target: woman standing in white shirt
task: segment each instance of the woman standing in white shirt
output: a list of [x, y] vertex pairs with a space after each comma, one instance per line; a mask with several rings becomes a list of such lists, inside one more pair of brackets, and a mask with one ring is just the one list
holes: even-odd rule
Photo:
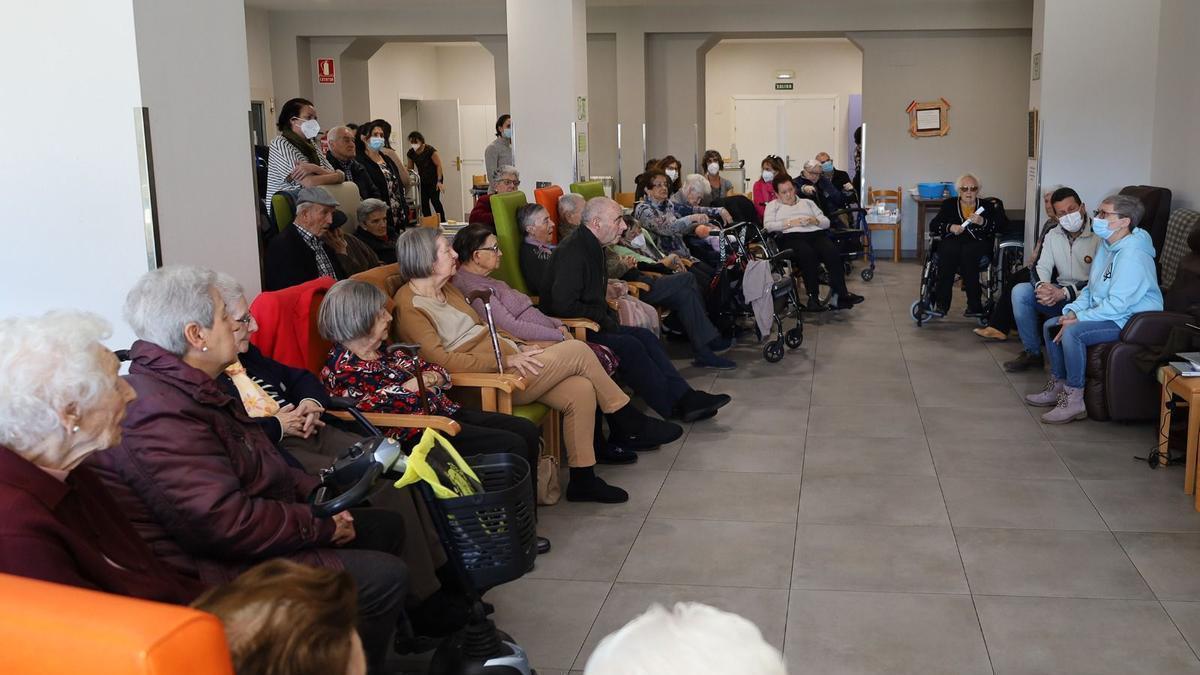
[[863, 296], [852, 293], [846, 287], [844, 268], [840, 254], [826, 232], [830, 226], [830, 221], [813, 201], [798, 197], [795, 185], [786, 173], [775, 175], [772, 182], [777, 197], [765, 205], [764, 222], [765, 229], [776, 234], [776, 241], [780, 249], [791, 249], [791, 261], [801, 272], [809, 298], [806, 309], [810, 311], [822, 311], [826, 309], [819, 296], [819, 266], [823, 263], [828, 273], [830, 285], [836, 297], [836, 309], [848, 309], [864, 300]]

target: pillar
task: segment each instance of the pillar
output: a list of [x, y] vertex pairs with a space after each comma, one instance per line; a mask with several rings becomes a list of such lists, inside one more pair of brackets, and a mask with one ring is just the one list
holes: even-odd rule
[[[587, 98], [586, 8], [584, 0], [507, 0], [509, 83], [511, 99], [510, 111], [514, 122], [514, 152], [517, 165], [522, 174], [523, 188], [529, 193], [535, 181], [546, 181], [565, 186], [574, 180], [574, 147], [586, 148], [586, 120], [580, 120], [579, 98]], [[575, 121], [584, 138], [572, 138], [571, 121]], [[586, 174], [586, 158], [582, 158], [582, 173]]]
[[614, 93], [618, 100], [618, 121], [621, 126], [621, 168], [622, 184], [619, 191], [635, 191], [634, 179], [643, 171], [644, 159], [651, 158], [644, 144], [643, 129], [646, 122], [646, 97], [645, 32], [634, 22], [622, 24], [616, 35], [617, 77], [620, 90]]

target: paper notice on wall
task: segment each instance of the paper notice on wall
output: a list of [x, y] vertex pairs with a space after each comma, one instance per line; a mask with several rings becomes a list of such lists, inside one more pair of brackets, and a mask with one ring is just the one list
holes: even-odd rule
[[919, 109], [916, 111], [917, 131], [924, 131], [937, 130], [941, 128], [941, 110], [936, 107], [931, 109]]

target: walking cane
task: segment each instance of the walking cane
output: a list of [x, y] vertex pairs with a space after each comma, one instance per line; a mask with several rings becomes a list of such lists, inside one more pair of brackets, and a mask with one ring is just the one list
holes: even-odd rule
[[420, 408], [426, 414], [432, 414], [429, 406], [426, 388], [423, 377], [423, 372], [421, 368], [421, 362], [418, 356], [418, 352], [420, 348], [419, 344], [397, 343], [389, 346], [387, 350], [390, 355], [398, 351], [402, 351], [413, 358], [415, 366], [415, 377], [417, 384]]
[[499, 374], [503, 374], [504, 370], [501, 351], [491, 309], [490, 302], [493, 293], [489, 287], [469, 293], [466, 297], [468, 301], [472, 302], [477, 299], [481, 300], [484, 306], [486, 323], [487, 323], [496, 360]]

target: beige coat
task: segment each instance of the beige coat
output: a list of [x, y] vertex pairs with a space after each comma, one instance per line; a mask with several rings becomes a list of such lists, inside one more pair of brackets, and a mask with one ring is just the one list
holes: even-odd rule
[[1102, 239], [1092, 232], [1089, 219], [1073, 242], [1061, 226], [1055, 227], [1046, 234], [1036, 266], [1038, 284], [1050, 282], [1056, 269], [1058, 274], [1055, 284], [1067, 289], [1068, 301], [1075, 301], [1079, 291], [1088, 282], [1091, 265]]

